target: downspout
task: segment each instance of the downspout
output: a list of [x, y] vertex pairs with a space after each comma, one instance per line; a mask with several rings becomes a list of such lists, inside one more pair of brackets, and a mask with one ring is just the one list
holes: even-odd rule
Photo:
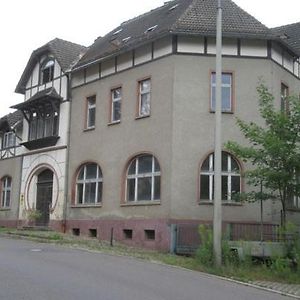
[[63, 233], [66, 233], [67, 215], [68, 203], [68, 199], [69, 179], [69, 167], [70, 147], [70, 138], [71, 118], [72, 103], [71, 82], [71, 72], [67, 75], [67, 86], [68, 84], [67, 91], [67, 98], [69, 102], [68, 120], [67, 135], [67, 145], [65, 161], [65, 180], [64, 191], [63, 220], [62, 227]]
[[16, 221], [17, 228], [19, 227], [20, 223], [20, 208], [21, 202], [24, 202], [24, 197], [25, 196], [21, 195], [22, 176], [24, 175], [22, 174], [23, 168], [23, 162], [24, 156], [22, 155], [20, 159], [20, 178], [18, 190], [18, 194], [19, 198], [18, 199], [17, 216]]

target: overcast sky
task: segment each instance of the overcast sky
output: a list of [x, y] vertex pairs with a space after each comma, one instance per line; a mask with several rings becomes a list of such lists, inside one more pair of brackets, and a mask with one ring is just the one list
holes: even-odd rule
[[[0, 49], [1, 65], [0, 80], [1, 84], [0, 117], [12, 111], [8, 107], [24, 100], [22, 95], [14, 93], [15, 88], [33, 50], [41, 46], [56, 37], [67, 40], [87, 46], [91, 44], [98, 36], [102, 36], [122, 22], [163, 4], [165, 0], [84, 0], [53, 0], [49, 1], [39, 0], [9, 0], [1, 2], [0, 19], [0, 32], [1, 42]], [[300, 0], [273, 1], [269, 0], [234, 0], [237, 4], [264, 24], [271, 27], [300, 22]]]

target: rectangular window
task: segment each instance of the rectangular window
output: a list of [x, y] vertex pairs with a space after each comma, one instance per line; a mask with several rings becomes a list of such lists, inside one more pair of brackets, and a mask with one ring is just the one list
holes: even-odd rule
[[144, 79], [146, 80], [139, 81], [139, 104], [138, 102], [139, 108], [139, 112], [138, 116], [141, 117], [148, 116], [150, 115], [151, 95], [151, 80], [149, 79]]
[[53, 111], [53, 109], [49, 107], [44, 107], [39, 113], [35, 112], [31, 112], [29, 119], [30, 119], [29, 124], [29, 139], [30, 141], [58, 135], [59, 111]]
[[121, 119], [121, 106], [122, 94], [122, 90], [121, 88], [117, 88], [112, 90], [111, 91], [111, 122], [119, 122]]
[[11, 193], [11, 189], [12, 181], [10, 177], [6, 177], [2, 179], [1, 186], [2, 195], [1, 196], [1, 207], [4, 208], [8, 208], [10, 207]]
[[[232, 82], [232, 73], [222, 73], [222, 112], [232, 112], [232, 89], [233, 91]], [[211, 101], [210, 108], [213, 113], [215, 111], [216, 99], [216, 73], [212, 71], [211, 76]]]
[[288, 99], [289, 93], [289, 87], [286, 85], [282, 83], [281, 84], [281, 111], [283, 112], [287, 112], [289, 111], [289, 107], [287, 99]]
[[93, 128], [95, 127], [96, 113], [96, 96], [92, 96], [87, 98], [87, 119], [86, 128], [88, 129]]
[[15, 133], [13, 132], [6, 132], [3, 137], [2, 145], [2, 149], [12, 148], [15, 146], [16, 136], [15, 138]]
[[131, 240], [133, 236], [133, 230], [131, 229], [123, 229], [123, 234], [125, 239], [127, 239]]
[[155, 230], [151, 230], [147, 229], [148, 230], [144, 230], [145, 235], [145, 239], [148, 240], [155, 240]]

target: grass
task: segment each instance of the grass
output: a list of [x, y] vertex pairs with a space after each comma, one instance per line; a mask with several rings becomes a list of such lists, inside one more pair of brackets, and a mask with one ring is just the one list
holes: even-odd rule
[[133, 257], [153, 262], [176, 266], [192, 270], [204, 272], [245, 282], [262, 281], [269, 281], [293, 284], [300, 284], [300, 272], [299, 267], [297, 272], [293, 272], [289, 268], [275, 269], [264, 264], [254, 264], [248, 260], [240, 264], [234, 264], [223, 266], [220, 268], [210, 267], [200, 264], [196, 257], [188, 257], [175, 255], [126, 246], [115, 242], [113, 248], [107, 241], [100, 241], [96, 238], [76, 237], [71, 235], [48, 231], [23, 230], [3, 228], [0, 228], [0, 234], [17, 238], [22, 238], [45, 243], [52, 243], [70, 247], [96, 251], [107, 254]]

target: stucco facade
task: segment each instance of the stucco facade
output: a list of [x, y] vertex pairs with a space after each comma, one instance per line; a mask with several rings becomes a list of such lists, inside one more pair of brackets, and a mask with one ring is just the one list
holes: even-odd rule
[[[166, 250], [170, 237], [170, 225], [176, 223], [211, 222], [213, 217], [213, 206], [211, 202], [200, 201], [199, 186], [201, 164], [214, 147], [214, 113], [210, 112], [210, 76], [215, 67], [214, 57], [191, 54], [182, 55], [178, 53], [130, 69], [73, 89], [72, 100], [70, 151], [70, 186], [67, 227], [70, 232], [75, 228], [81, 229], [82, 234], [89, 234], [89, 229], [96, 229], [100, 238], [109, 239], [113, 227], [115, 238], [133, 244], [143, 245], [145, 240], [149, 247]], [[233, 112], [223, 114], [222, 125], [223, 144], [230, 140], [246, 143], [236, 123], [237, 118], [262, 124], [258, 109], [258, 95], [256, 89], [259, 83], [263, 82], [274, 95], [276, 104], [280, 108], [280, 87], [282, 82], [289, 86], [291, 94], [299, 94], [300, 90], [299, 79], [269, 58], [255, 57], [255, 53], [251, 58], [241, 57], [224, 57], [223, 62], [223, 70], [233, 74]], [[161, 197], [158, 203], [141, 202], [132, 204], [126, 201], [124, 190], [128, 161], [139, 153], [151, 153], [158, 159], [161, 169]], [[88, 162], [95, 162], [101, 167], [103, 175], [103, 194], [102, 203], [96, 207], [76, 205], [76, 179], [78, 167]], [[260, 223], [260, 208], [259, 204], [224, 202], [223, 209], [223, 222], [239, 222]], [[146, 118], [136, 118], [137, 86], [139, 79], [151, 77], [151, 115]], [[111, 88], [122, 86], [122, 115], [120, 123], [110, 125], [109, 118]], [[85, 130], [84, 123], [86, 98], [96, 94], [96, 123], [94, 130]], [[264, 222], [280, 224], [280, 203], [269, 201], [264, 204]], [[144, 235], [144, 230], [155, 230], [157, 236], [165, 236], [149, 243]], [[123, 231], [127, 229], [131, 229], [133, 233], [132, 241], [126, 240]], [[249, 167], [240, 162], [241, 172]], [[242, 179], [242, 189], [250, 190]]]

